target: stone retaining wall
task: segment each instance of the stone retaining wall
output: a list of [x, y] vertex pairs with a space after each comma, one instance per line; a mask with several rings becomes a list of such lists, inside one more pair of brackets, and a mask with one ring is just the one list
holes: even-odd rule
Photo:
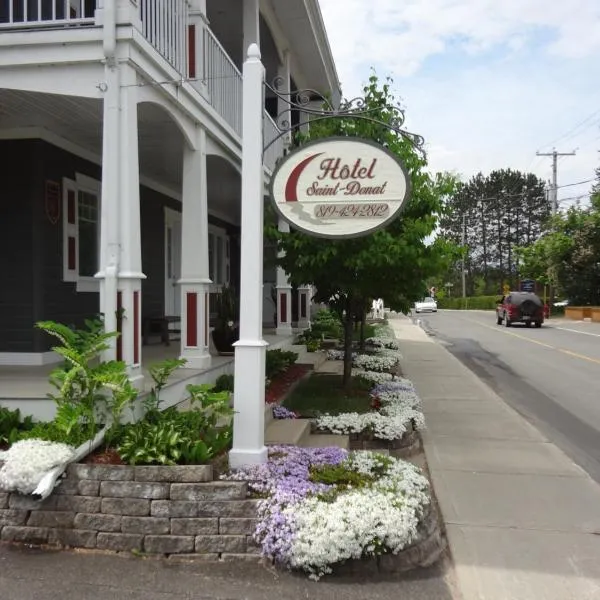
[[256, 525], [256, 500], [247, 499], [247, 483], [213, 481], [212, 466], [139, 467], [75, 464], [68, 467], [67, 476], [49, 498], [41, 502], [15, 493], [0, 493], [0, 540], [5, 541], [118, 551], [127, 551], [211, 560], [259, 559], [259, 550], [251, 538]]
[[374, 438], [371, 434], [361, 433], [354, 433], [349, 435], [349, 450], [388, 450], [389, 454], [397, 458], [407, 458], [422, 451], [422, 442], [418, 431], [416, 431], [412, 422], [407, 425], [407, 430], [402, 437], [394, 440], [386, 440]]

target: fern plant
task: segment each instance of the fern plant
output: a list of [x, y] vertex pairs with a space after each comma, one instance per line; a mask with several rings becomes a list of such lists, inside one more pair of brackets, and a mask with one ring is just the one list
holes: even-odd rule
[[58, 393], [48, 395], [56, 402], [57, 410], [52, 427], [48, 428], [47, 436], [60, 438], [54, 440], [76, 445], [94, 437], [100, 423], [112, 422], [112, 428], [117, 426], [124, 408], [135, 400], [137, 392], [128, 379], [125, 362], [119, 361], [101, 361], [101, 353], [110, 348], [110, 342], [118, 336], [118, 332], [105, 332], [102, 322], [97, 320], [86, 320], [86, 329], [79, 330], [53, 321], [44, 321], [37, 323], [37, 327], [58, 340], [61, 344], [51, 348], [63, 358], [65, 363], [51, 373], [50, 381]]

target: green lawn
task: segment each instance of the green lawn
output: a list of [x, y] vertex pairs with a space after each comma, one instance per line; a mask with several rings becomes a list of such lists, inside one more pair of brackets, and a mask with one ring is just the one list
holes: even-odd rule
[[[365, 331], [364, 338], [367, 339], [371, 337], [375, 337], [376, 327], [373, 325], [366, 324], [364, 331]], [[353, 341], [360, 341], [360, 328], [353, 331]]]
[[365, 413], [371, 410], [371, 400], [368, 392], [374, 384], [354, 377], [349, 392], [344, 391], [342, 387], [342, 375], [315, 373], [300, 383], [283, 403], [285, 407], [296, 412], [303, 417], [313, 417], [326, 413], [335, 415], [344, 412], [352, 412]]

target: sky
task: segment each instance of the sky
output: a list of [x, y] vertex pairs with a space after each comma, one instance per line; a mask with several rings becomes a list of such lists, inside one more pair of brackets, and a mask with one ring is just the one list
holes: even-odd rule
[[495, 169], [510, 168], [531, 172], [548, 181], [552, 172], [551, 157], [537, 157], [535, 152], [576, 152], [575, 156], [561, 157], [558, 164], [558, 184], [560, 205], [565, 207], [589, 192], [591, 183], [571, 184], [592, 179], [600, 160], [600, 0], [362, 0], [319, 0], [344, 96], [348, 99], [359, 95], [373, 68], [380, 78], [393, 77], [392, 91], [406, 110], [406, 128], [425, 136], [430, 170], [455, 172], [465, 180], [479, 172], [486, 174]]

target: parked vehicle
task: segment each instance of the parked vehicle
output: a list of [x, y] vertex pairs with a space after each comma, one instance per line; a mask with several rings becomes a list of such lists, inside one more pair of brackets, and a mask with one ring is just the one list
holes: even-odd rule
[[438, 308], [437, 307], [437, 303], [434, 298], [430, 297], [426, 297], [421, 301], [415, 303], [415, 313], [428, 312], [437, 312]]
[[510, 292], [499, 300], [496, 310], [497, 324], [503, 324], [508, 327], [515, 323], [523, 323], [529, 328], [533, 322], [539, 329], [544, 321], [544, 306], [542, 301], [536, 294], [529, 292]]

